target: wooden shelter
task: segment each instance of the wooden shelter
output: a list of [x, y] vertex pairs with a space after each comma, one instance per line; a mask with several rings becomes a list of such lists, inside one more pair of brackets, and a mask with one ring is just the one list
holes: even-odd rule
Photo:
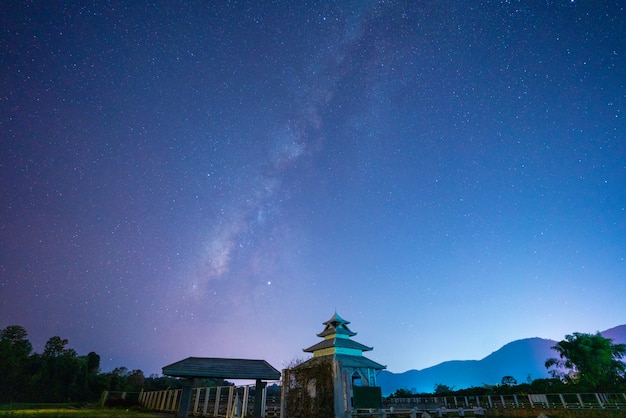
[[185, 359], [163, 367], [162, 371], [165, 376], [185, 378], [178, 416], [180, 418], [186, 418], [191, 401], [193, 381], [197, 378], [237, 379], [256, 380], [255, 401], [255, 416], [261, 417], [263, 413], [261, 409], [262, 402], [261, 397], [266, 384], [263, 380], [280, 380], [281, 373], [264, 360], [256, 360], [220, 358], [189, 357]]

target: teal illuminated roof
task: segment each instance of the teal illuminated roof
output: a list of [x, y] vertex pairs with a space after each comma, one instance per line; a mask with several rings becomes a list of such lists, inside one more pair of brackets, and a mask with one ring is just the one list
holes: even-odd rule
[[324, 349], [334, 347], [347, 348], [356, 349], [362, 351], [370, 351], [374, 349], [364, 345], [355, 341], [345, 338], [333, 338], [331, 339], [326, 339], [310, 347], [302, 350], [305, 352], [313, 352]]
[[264, 360], [252, 360], [242, 359], [189, 357], [185, 359], [169, 365], [162, 368], [163, 375], [175, 377], [200, 378], [242, 379], [280, 380], [281, 373]]
[[386, 366], [380, 364], [370, 359], [363, 356], [356, 356], [336, 354], [334, 355], [311, 358], [296, 367], [297, 368], [306, 368], [318, 364], [328, 362], [335, 360], [339, 361], [343, 367], [366, 369], [381, 370], [386, 369]]
[[354, 336], [357, 334], [351, 331], [347, 326], [350, 322], [343, 319], [336, 312], [328, 321], [324, 322], [325, 329], [320, 333], [316, 336], [323, 337], [336, 334], [346, 335], [350, 337]]
[[351, 339], [356, 333], [352, 332], [347, 326], [350, 322], [342, 318], [336, 312], [328, 321], [324, 322], [325, 328], [323, 332], [317, 335], [325, 339], [310, 347], [303, 349], [304, 352], [313, 353], [314, 357], [306, 361], [298, 367], [306, 367], [321, 362], [336, 360], [346, 367], [380, 370], [385, 369], [386, 367], [363, 356], [362, 352], [374, 350], [373, 348], [364, 345]]
[[367, 368], [377, 370], [381, 370], [386, 369], [386, 366], [380, 364], [363, 356], [352, 356], [348, 355], [336, 354], [335, 359], [341, 362], [344, 367], [361, 368]]

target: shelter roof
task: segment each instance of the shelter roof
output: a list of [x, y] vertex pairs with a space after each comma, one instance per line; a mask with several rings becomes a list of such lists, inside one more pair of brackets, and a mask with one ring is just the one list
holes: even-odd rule
[[242, 359], [220, 358], [189, 357], [164, 367], [162, 369], [164, 375], [175, 377], [202, 378], [243, 379], [280, 380], [281, 373], [264, 360], [254, 360]]

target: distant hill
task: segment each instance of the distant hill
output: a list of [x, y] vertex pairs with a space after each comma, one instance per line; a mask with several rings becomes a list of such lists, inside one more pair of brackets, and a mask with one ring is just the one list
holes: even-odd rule
[[[457, 390], [487, 384], [500, 384], [503, 376], [512, 376], [520, 383], [524, 383], [529, 379], [548, 378], [549, 374], [544, 364], [547, 359], [556, 356], [556, 352], [550, 348], [558, 342], [550, 339], [534, 338], [528, 338], [511, 342], [481, 360], [449, 361], [421, 370], [411, 370], [401, 373], [395, 373], [383, 371], [377, 376], [377, 382], [382, 388], [382, 392], [385, 397], [399, 389], [408, 389], [416, 393], [429, 393], [433, 391], [436, 384], [444, 384]], [[605, 338], [611, 338], [614, 343], [626, 343], [626, 324], [601, 332]]]

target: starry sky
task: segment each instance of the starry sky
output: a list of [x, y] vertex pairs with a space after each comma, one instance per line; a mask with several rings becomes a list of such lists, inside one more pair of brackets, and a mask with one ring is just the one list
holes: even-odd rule
[[279, 369], [308, 356], [301, 350], [318, 342], [324, 323], [335, 311], [350, 322], [356, 340], [375, 349], [365, 355], [397, 372], [428, 367], [447, 360], [480, 359], [514, 339], [540, 337], [561, 340], [568, 333], [601, 331], [626, 322], [626, 12], [621, 1], [407, 1], [12, 1], [0, 3], [0, 327], [22, 325], [38, 353], [50, 336], [62, 336], [79, 354], [100, 353], [103, 372], [121, 366], [151, 374], [187, 356], [261, 358]]

